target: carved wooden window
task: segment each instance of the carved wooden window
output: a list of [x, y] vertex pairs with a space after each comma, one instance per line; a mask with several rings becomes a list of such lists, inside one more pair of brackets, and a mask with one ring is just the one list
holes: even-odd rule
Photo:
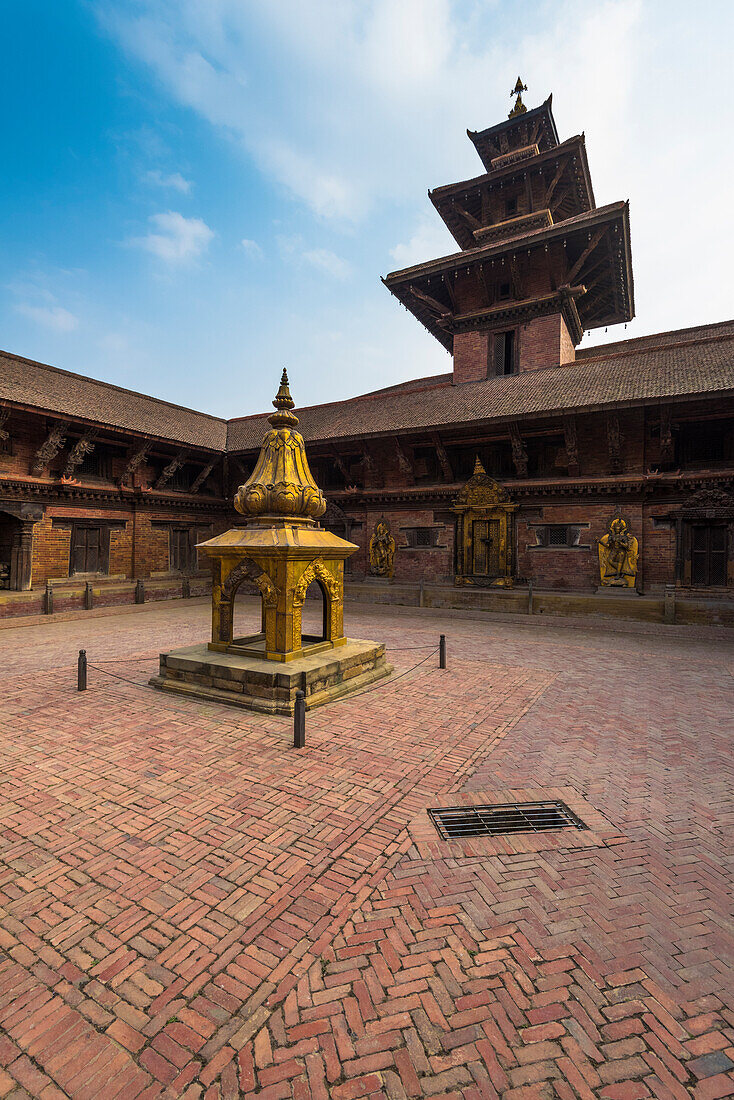
[[723, 524], [693, 524], [691, 530], [691, 584], [701, 586], [725, 586], [727, 582], [727, 547], [728, 539], [727, 525]]
[[499, 300], [505, 300], [511, 298], [511, 285], [509, 281], [507, 282], [503, 282], [499, 284], [497, 296]]
[[196, 563], [195, 537], [196, 531], [188, 527], [171, 527], [170, 532], [170, 544], [169, 567], [171, 571], [190, 572]]
[[502, 332], [495, 332], [492, 337], [491, 346], [491, 368], [490, 373], [497, 376], [509, 375], [514, 373], [516, 368], [516, 334], [514, 329]]
[[91, 573], [106, 573], [108, 569], [109, 545], [109, 528], [100, 524], [90, 524], [74, 523], [72, 527], [70, 550], [70, 574]]

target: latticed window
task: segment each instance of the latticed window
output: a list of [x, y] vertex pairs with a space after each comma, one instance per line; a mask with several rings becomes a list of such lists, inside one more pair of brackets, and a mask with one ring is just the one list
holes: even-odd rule
[[579, 527], [574, 525], [552, 524], [535, 526], [536, 545], [549, 548], [566, 548], [579, 546], [581, 532]]
[[405, 533], [408, 547], [413, 548], [429, 548], [436, 545], [439, 531], [438, 528], [430, 527], [418, 527], [414, 528], [406, 529]]

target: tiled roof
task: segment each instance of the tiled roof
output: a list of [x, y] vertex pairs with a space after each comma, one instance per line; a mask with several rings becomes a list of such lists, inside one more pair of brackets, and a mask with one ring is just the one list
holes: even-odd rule
[[0, 400], [34, 407], [49, 413], [54, 413], [111, 427], [123, 429], [178, 443], [206, 449], [223, 450], [226, 444], [227, 422], [222, 419], [96, 380], [0, 351]]
[[[734, 390], [734, 320], [582, 349], [575, 364], [453, 386], [451, 373], [415, 379], [340, 402], [297, 409], [303, 436], [310, 442], [365, 437], [389, 433], [408, 433], [477, 421], [505, 421], [629, 403], [709, 395]], [[212, 450], [244, 451], [259, 448], [265, 428], [267, 412], [228, 421], [86, 377], [0, 352], [0, 400], [181, 444]]]
[[[734, 339], [731, 334], [693, 340], [681, 333], [648, 338], [659, 345], [625, 352], [596, 348], [597, 358], [586, 357], [573, 364], [453, 386], [444, 375], [424, 379], [422, 389], [414, 382], [410, 390], [378, 392], [346, 401], [296, 410], [304, 438], [311, 442], [364, 437], [386, 433], [407, 433], [471, 422], [507, 421], [629, 404], [734, 391]], [[248, 450], [260, 446], [265, 424], [264, 415], [229, 421], [227, 450]]]

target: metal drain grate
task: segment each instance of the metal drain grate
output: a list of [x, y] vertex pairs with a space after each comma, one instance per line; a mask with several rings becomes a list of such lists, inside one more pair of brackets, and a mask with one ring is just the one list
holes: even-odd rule
[[526, 832], [536, 832], [566, 828], [587, 829], [586, 825], [561, 801], [547, 801], [543, 802], [459, 807], [427, 810], [440, 835], [447, 840], [463, 837], [475, 837]]

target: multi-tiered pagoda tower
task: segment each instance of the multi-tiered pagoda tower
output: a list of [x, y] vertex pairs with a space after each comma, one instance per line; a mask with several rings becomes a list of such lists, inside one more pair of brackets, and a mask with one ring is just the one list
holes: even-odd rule
[[429, 196], [462, 251], [390, 274], [384, 281], [391, 291], [454, 356], [454, 383], [571, 363], [584, 331], [628, 320], [634, 316], [628, 204], [624, 201], [596, 208], [582, 134], [559, 143], [549, 97], [541, 106], [527, 111], [520, 94], [525, 88], [518, 78], [516, 103], [506, 121], [479, 132], [467, 131], [486, 169], [482, 176], [430, 190]]

